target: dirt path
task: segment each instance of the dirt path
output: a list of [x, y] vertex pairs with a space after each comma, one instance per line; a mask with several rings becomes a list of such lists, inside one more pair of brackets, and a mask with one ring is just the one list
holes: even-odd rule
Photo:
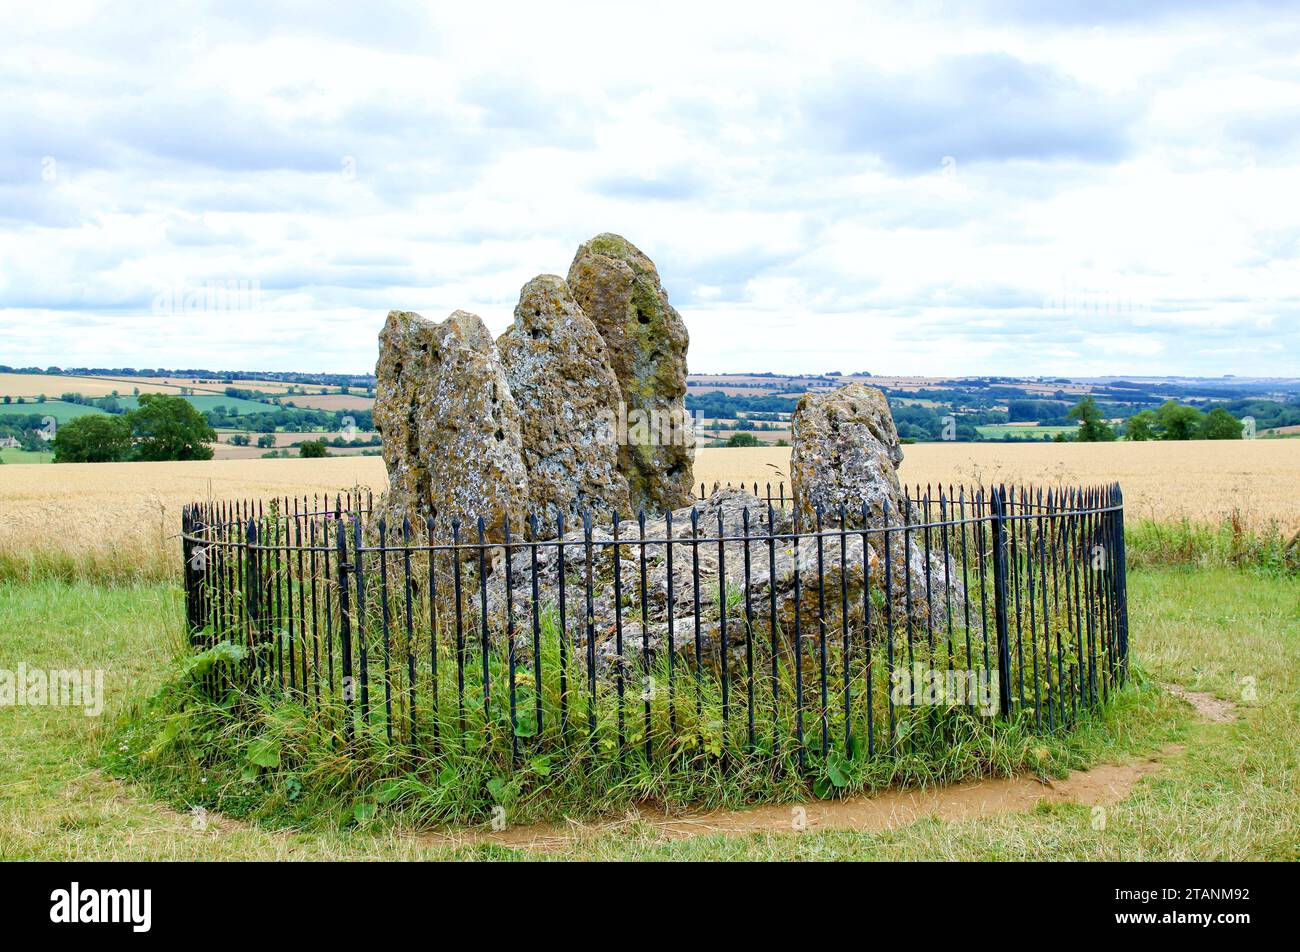
[[486, 843], [546, 851], [567, 848], [582, 838], [636, 826], [653, 830], [662, 839], [673, 840], [706, 835], [741, 836], [756, 833], [782, 833], [825, 830], [881, 831], [903, 826], [930, 817], [951, 822], [1033, 810], [1040, 802], [1078, 803], [1087, 806], [1110, 805], [1125, 799], [1139, 780], [1159, 770], [1165, 761], [1183, 751], [1182, 745], [1168, 745], [1149, 758], [1120, 765], [1102, 765], [1055, 781], [1026, 776], [1007, 779], [979, 780], [949, 786], [912, 790], [892, 790], [847, 799], [670, 815], [655, 805], [640, 805], [621, 819], [579, 823], [521, 826], [494, 833], [460, 834], [435, 834], [434, 839], [447, 845]]
[[[640, 805], [621, 819], [580, 823], [521, 826], [494, 833], [437, 834], [449, 846], [488, 842], [500, 845], [546, 851], [564, 849], [583, 837], [636, 826], [652, 829], [662, 839], [671, 840], [714, 834], [732, 836], [812, 830], [881, 831], [903, 826], [924, 818], [957, 821], [1033, 810], [1040, 802], [1075, 803], [1086, 806], [1108, 806], [1124, 800], [1141, 779], [1159, 770], [1165, 761], [1182, 752], [1184, 746], [1173, 743], [1149, 758], [1118, 765], [1106, 764], [1053, 781], [1030, 776], [979, 781], [915, 790], [892, 790], [840, 800], [766, 806], [671, 816], [656, 805]], [[1189, 703], [1205, 721], [1225, 724], [1237, 719], [1236, 705], [1207, 693], [1190, 691], [1178, 685], [1166, 684], [1164, 689]]]
[[1227, 723], [1237, 719], [1236, 706], [1233, 702], [1220, 699], [1209, 693], [1190, 691], [1179, 685], [1167, 684], [1162, 686], [1170, 693], [1189, 703], [1204, 719], [1216, 723]]
[[[477, 830], [423, 834], [418, 838], [432, 846], [460, 847], [486, 843], [542, 851], [563, 850], [590, 836], [630, 829], [649, 830], [661, 840], [675, 840], [708, 835], [741, 836], [753, 834], [833, 830], [869, 832], [894, 829], [927, 818], [958, 821], [1031, 811], [1041, 803], [1073, 803], [1085, 806], [1109, 806], [1124, 800], [1140, 780], [1160, 770], [1165, 762], [1185, 750], [1182, 744], [1168, 744], [1150, 757], [1121, 764], [1103, 764], [1056, 781], [1034, 776], [970, 781], [948, 786], [909, 790], [889, 790], [845, 799], [671, 815], [655, 804], [641, 804], [619, 819], [510, 827], [497, 833]], [[1216, 724], [1237, 719], [1234, 703], [1171, 684], [1164, 689], [1191, 704], [1202, 718]], [[193, 813], [187, 816], [162, 804], [151, 805], [171, 822], [210, 834], [245, 828], [244, 822], [217, 814]], [[119, 781], [101, 777], [119, 797], [134, 799]]]

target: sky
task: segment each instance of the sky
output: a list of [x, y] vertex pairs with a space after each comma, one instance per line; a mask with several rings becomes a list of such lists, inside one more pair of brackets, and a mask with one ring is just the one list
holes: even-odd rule
[[692, 372], [865, 372], [895, 374], [1300, 376], [1300, 9], [1263, 3], [984, 3], [606, 3], [454, 4], [416, 3], [3, 3], [0, 36], [0, 364], [371, 372], [386, 311], [397, 307], [440, 320], [458, 307], [478, 313], [496, 333], [508, 327], [521, 285], [538, 273], [565, 273], [580, 242], [602, 231], [620, 232], [650, 256], [690, 332]]

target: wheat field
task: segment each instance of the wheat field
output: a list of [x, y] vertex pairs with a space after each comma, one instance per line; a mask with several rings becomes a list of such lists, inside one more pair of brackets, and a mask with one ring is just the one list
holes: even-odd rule
[[[123, 567], [157, 575], [172, 571], [181, 506], [189, 501], [329, 494], [359, 486], [379, 491], [387, 484], [383, 462], [378, 457], [336, 457], [324, 459], [226, 460], [195, 462], [0, 466], [0, 565], [42, 565], [73, 573], [97, 566], [107, 574], [120, 574]], [[1216, 523], [1233, 516], [1254, 527], [1278, 526], [1290, 532], [1300, 527], [1300, 440], [1270, 440], [1253, 442], [1100, 444], [922, 444], [907, 447], [901, 475], [910, 484], [1022, 483], [1044, 486], [1121, 482], [1129, 511], [1132, 518]], [[776, 483], [785, 479], [790, 450], [782, 448], [700, 449], [696, 463], [696, 483]]]
[[292, 384], [277, 381], [233, 380], [229, 383], [208, 379], [196, 380], [182, 376], [168, 377], [122, 377], [0, 373], [0, 396], [21, 397], [29, 400], [43, 394], [50, 399], [58, 399], [63, 393], [78, 393], [87, 398], [105, 397], [112, 394], [129, 395], [135, 390], [145, 393], [179, 394], [183, 386], [201, 394], [223, 394], [226, 387], [230, 386], [246, 389], [257, 389], [269, 394], [283, 394]]

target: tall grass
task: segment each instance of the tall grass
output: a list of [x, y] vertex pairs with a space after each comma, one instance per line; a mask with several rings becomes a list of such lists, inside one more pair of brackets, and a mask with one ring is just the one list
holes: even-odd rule
[[[874, 646], [874, 678], [868, 682], [864, 657], [854, 657], [846, 674], [841, 656], [819, 661], [817, 638], [804, 639], [801, 694], [790, 647], [779, 657], [774, 691], [765, 664], [757, 673], [754, 733], [749, 735], [746, 673], [734, 672], [726, 708], [716, 668], [679, 669], [670, 680], [665, 657], [656, 658], [648, 680], [600, 673], [593, 684], [578, 652], [560, 658], [561, 636], [552, 613], [543, 618], [541, 669], [549, 674], [539, 684], [527, 659], [515, 669], [512, 693], [508, 655], [490, 652], [485, 682], [479, 656], [459, 670], [452, 646], [441, 646], [437, 679], [422, 676], [410, 694], [405, 648], [396, 644], [390, 657], [373, 647], [368, 696], [346, 702], [332, 684], [281, 688], [275, 644], [263, 645], [256, 659], [227, 641], [195, 655], [182, 651], [168, 685], [124, 721], [108, 762], [116, 774], [144, 782], [175, 803], [296, 826], [369, 824], [378, 814], [414, 827], [490, 820], [503, 810], [512, 824], [547, 818], [610, 814], [642, 801], [707, 808], [848, 794], [893, 785], [921, 785], [1068, 767], [1078, 758], [1067, 731], [1041, 731], [1030, 705], [1008, 720], [992, 718], [954, 697], [916, 706], [891, 700], [890, 670], [914, 665], [935, 671], [982, 668], [981, 633], [976, 633], [968, 657], [963, 631], [931, 641], [920, 635], [887, 664], [884, 645]], [[1101, 714], [1081, 704], [1071, 708], [1070, 727], [1079, 728]], [[823, 704], [819, 667], [824, 662], [829, 690]]]
[[1159, 522], [1150, 520], [1130, 521], [1126, 526], [1126, 548], [1130, 567], [1183, 566], [1248, 568], [1290, 574], [1300, 572], [1300, 532], [1290, 534], [1276, 522], [1259, 529], [1249, 526], [1238, 511], [1216, 524], [1196, 522], [1186, 519], [1175, 522]]

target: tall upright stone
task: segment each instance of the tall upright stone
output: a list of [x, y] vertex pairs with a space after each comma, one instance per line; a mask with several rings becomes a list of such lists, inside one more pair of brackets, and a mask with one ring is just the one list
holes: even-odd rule
[[512, 324], [498, 339], [497, 344], [506, 378], [521, 415], [523, 459], [529, 475], [530, 514], [535, 515], [546, 538], [554, 534], [557, 516], [563, 514], [570, 527], [577, 523], [586, 509], [599, 519], [616, 512], [629, 516], [628, 483], [619, 468], [618, 447], [613, 437], [620, 396], [619, 384], [610, 365], [605, 341], [574, 299], [565, 280], [555, 275], [540, 275], [523, 286]]
[[501, 539], [505, 517], [509, 517], [513, 532], [521, 529], [528, 500], [528, 478], [523, 459], [520, 417], [491, 335], [479, 317], [459, 309], [439, 324], [411, 312], [391, 311], [381, 332], [374, 412], [375, 425], [383, 439], [383, 454], [389, 477], [389, 489], [382, 502], [381, 512], [395, 529], [405, 515], [416, 525], [433, 512], [444, 526], [453, 518], [460, 518], [470, 539], [480, 516], [485, 520], [490, 539]]
[[900, 519], [905, 501], [897, 471], [904, 457], [900, 440], [885, 394], [878, 389], [854, 382], [829, 393], [809, 393], [800, 399], [793, 414], [790, 474], [796, 506], [804, 526], [812, 526], [818, 505], [829, 518], [844, 504], [849, 517], [859, 516], [864, 502], [878, 518], [883, 503], [888, 503], [894, 520]]
[[683, 319], [669, 302], [653, 262], [623, 237], [605, 232], [580, 246], [568, 272], [568, 284], [576, 301], [604, 339], [622, 397], [618, 430], [620, 470], [626, 475], [632, 506], [654, 512], [688, 505], [693, 497], [694, 433], [685, 407], [688, 335]]

